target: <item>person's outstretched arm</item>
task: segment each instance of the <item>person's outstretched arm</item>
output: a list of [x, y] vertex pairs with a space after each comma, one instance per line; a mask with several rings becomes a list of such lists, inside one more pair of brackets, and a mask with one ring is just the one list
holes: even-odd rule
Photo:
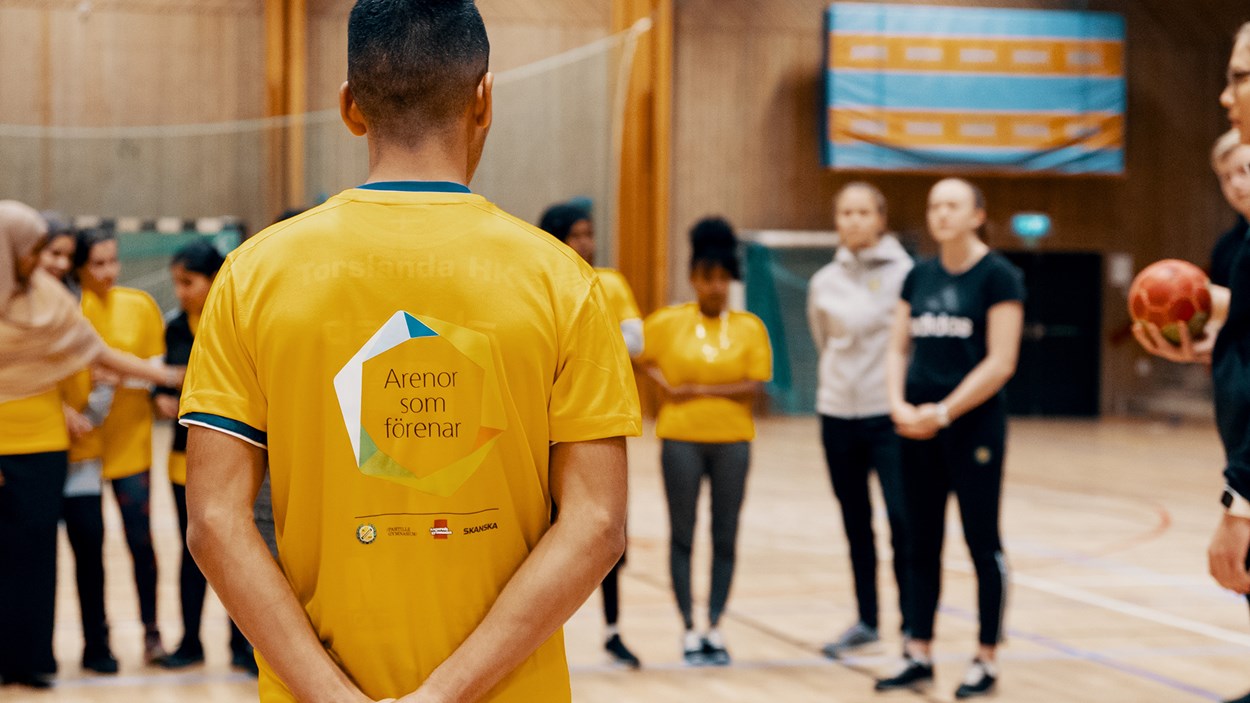
[[508, 583], [485, 618], [459, 648], [434, 671], [418, 692], [400, 699], [400, 703], [469, 703], [480, 698], [542, 645], [587, 600], [624, 551], [627, 480], [625, 439], [619, 438], [556, 444], [551, 449], [551, 491], [560, 515]]
[[205, 427], [191, 426], [188, 433], [187, 461], [188, 548], [236, 624], [301, 703], [357, 703], [370, 701], [335, 664], [316, 635], [307, 616], [265, 544], [253, 521], [253, 502], [265, 471], [264, 449], [239, 439]]
[[143, 379], [159, 386], [176, 387], [181, 386], [185, 370], [180, 368], [170, 367], [163, 364], [155, 364], [130, 354], [105, 346], [94, 362], [120, 375]]

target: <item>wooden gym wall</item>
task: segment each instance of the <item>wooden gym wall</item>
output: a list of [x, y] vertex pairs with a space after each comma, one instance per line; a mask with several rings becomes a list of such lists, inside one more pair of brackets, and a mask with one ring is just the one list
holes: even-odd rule
[[[687, 300], [688, 227], [704, 214], [721, 213], [741, 228], [831, 229], [830, 199], [841, 184], [863, 175], [828, 173], [819, 163], [819, 119], [822, 101], [822, 14], [827, 0], [686, 0], [677, 4], [676, 22], [672, 214], [670, 222], [670, 298]], [[1055, 233], [1041, 244], [1041, 250], [1129, 252], [1137, 267], [1168, 255], [1206, 264], [1213, 239], [1233, 222], [1208, 165], [1209, 146], [1229, 126], [1217, 102], [1234, 29], [1250, 15], [1250, 8], [1231, 0], [1093, 0], [1089, 2], [932, 0], [929, 4], [1116, 11], [1128, 19], [1128, 178], [977, 178], [989, 201], [992, 246], [1018, 249], [1006, 222], [1012, 213], [1033, 210], [1049, 212]], [[930, 247], [924, 228], [925, 196], [935, 176], [871, 176], [889, 198], [891, 227]], [[1104, 344], [1103, 409], [1123, 409], [1126, 397], [1146, 391], [1132, 369], [1141, 354], [1130, 340]], [[1128, 323], [1122, 297], [1106, 289], [1103, 340], [1109, 340]], [[892, 0], [921, 5], [923, 0]]]

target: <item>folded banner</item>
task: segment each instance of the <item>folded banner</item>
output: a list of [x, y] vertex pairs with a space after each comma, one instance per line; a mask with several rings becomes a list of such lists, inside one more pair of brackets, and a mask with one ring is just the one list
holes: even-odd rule
[[982, 172], [1122, 175], [1123, 171], [1126, 95], [1123, 17], [1109, 13], [850, 3], [834, 2], [826, 11], [827, 63], [823, 164], [835, 170], [946, 171], [953, 167]]

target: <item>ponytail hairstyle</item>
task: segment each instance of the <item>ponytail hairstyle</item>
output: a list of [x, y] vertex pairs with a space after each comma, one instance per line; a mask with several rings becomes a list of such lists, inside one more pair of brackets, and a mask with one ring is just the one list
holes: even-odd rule
[[737, 251], [738, 239], [732, 226], [722, 217], [706, 217], [695, 224], [690, 232], [692, 250], [690, 264], [690, 273], [703, 269], [711, 269], [718, 266], [722, 268], [735, 280], [741, 280], [740, 264]]

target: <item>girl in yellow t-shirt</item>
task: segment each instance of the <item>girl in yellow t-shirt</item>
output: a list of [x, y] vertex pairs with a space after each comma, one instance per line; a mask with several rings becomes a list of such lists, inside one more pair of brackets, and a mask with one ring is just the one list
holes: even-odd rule
[[[124, 377], [117, 386], [109, 413], [98, 430], [101, 440], [102, 475], [111, 485], [122, 515], [127, 544], [132, 557], [134, 574], [145, 631], [145, 662], [156, 663], [165, 657], [156, 620], [156, 594], [157, 574], [150, 527], [150, 476], [153, 416], [149, 383]], [[113, 233], [100, 228], [79, 231], [74, 260], [74, 275], [82, 289], [82, 311], [109, 346], [158, 363], [164, 352], [164, 326], [161, 313], [155, 301], [145, 291], [115, 286], [120, 270], [117, 239]]]
[[[752, 314], [727, 309], [730, 283], [740, 277], [736, 237], [728, 222], [711, 217], [694, 225], [690, 277], [698, 302], [667, 307], [649, 315], [644, 324], [645, 347], [640, 360], [664, 393], [655, 433], [662, 441], [662, 465], [670, 519], [670, 568], [675, 595], [685, 628], [682, 656], [689, 665], [726, 665], [731, 661], [717, 624], [726, 606], [734, 569], [738, 518], [745, 491], [750, 441], [755, 437], [752, 404], [763, 383], [771, 378], [771, 350], [767, 332], [761, 320]], [[691, 592], [691, 554], [698, 496], [705, 476], [709, 479], [712, 503], [713, 560], [707, 631], [701, 636], [695, 632]]]

